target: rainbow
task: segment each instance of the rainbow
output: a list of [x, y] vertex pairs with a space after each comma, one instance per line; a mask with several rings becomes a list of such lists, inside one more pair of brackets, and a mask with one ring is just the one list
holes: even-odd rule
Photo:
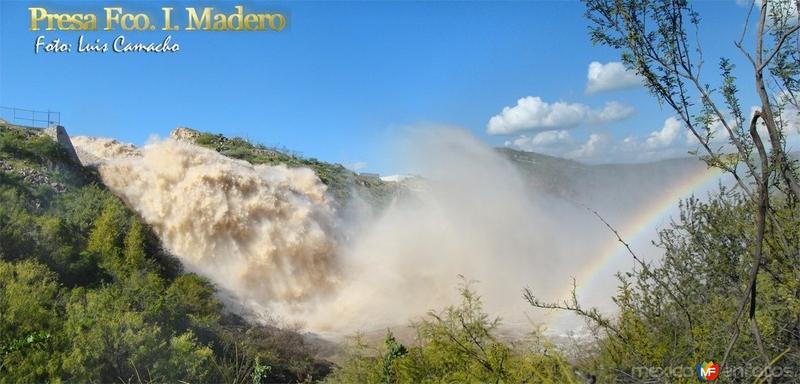
[[[633, 244], [658, 225], [676, 206], [679, 200], [687, 197], [694, 192], [706, 187], [711, 183], [718, 180], [723, 173], [717, 168], [706, 168], [685, 178], [660, 195], [648, 206], [621, 227], [615, 226], [621, 238], [630, 244]], [[609, 277], [613, 272], [607, 270], [614, 260], [628, 250], [614, 237], [601, 252], [601, 256], [590, 263], [575, 277], [577, 286], [576, 290], [579, 300], [582, 292], [594, 286], [598, 277]], [[571, 293], [566, 291], [565, 297]]]

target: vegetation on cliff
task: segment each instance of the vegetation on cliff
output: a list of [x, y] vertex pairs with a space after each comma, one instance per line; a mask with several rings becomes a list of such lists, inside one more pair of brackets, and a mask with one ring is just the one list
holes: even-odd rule
[[397, 184], [383, 182], [377, 177], [361, 175], [347, 169], [340, 164], [334, 164], [321, 161], [315, 158], [308, 158], [284, 149], [270, 148], [261, 144], [254, 144], [242, 138], [228, 138], [222, 135], [194, 131], [186, 128], [179, 128], [182, 132], [179, 137], [201, 146], [215, 150], [228, 157], [247, 161], [253, 164], [266, 164], [270, 165], [283, 164], [289, 167], [306, 167], [314, 170], [320, 180], [328, 186], [330, 192], [340, 203], [344, 204], [348, 202], [354, 193], [358, 193], [359, 197], [378, 205], [387, 203], [397, 188]]
[[202, 277], [181, 271], [180, 263], [164, 250], [153, 232], [100, 183], [95, 172], [76, 163], [56, 142], [34, 130], [3, 124], [0, 128], [0, 244], [0, 383], [77, 381], [88, 382], [254, 382], [288, 382], [322, 377], [327, 373], [329, 364], [314, 358], [313, 346], [298, 333], [249, 324], [242, 319], [225, 312], [215, 293], [215, 287]]

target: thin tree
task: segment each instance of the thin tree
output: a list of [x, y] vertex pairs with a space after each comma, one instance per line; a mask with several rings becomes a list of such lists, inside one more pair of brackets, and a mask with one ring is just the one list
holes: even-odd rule
[[[733, 177], [737, 186], [751, 202], [754, 215], [750, 273], [731, 322], [731, 331], [721, 366], [725, 364], [739, 336], [740, 324], [746, 310], [758, 353], [766, 365], [773, 360], [763, 345], [760, 331], [755, 318], [758, 294], [757, 283], [765, 258], [765, 235], [769, 230], [776, 243], [770, 245], [770, 257], [786, 259], [788, 265], [796, 265], [800, 252], [791, 240], [798, 232], [782, 214], [797, 216], [800, 187], [797, 163], [786, 152], [784, 133], [798, 117], [800, 93], [800, 0], [765, 0], [750, 4], [741, 35], [730, 45], [741, 52], [752, 67], [752, 86], [760, 103], [748, 116], [742, 106], [739, 98], [740, 90], [747, 82], [740, 81], [733, 75], [735, 68], [730, 59], [721, 58], [718, 63], [720, 78], [718, 86], [713, 87], [704, 80], [704, 59], [700, 39], [700, 16], [686, 0], [584, 0], [592, 42], [618, 49], [625, 66], [643, 78], [643, 84], [660, 103], [672, 109], [697, 143], [701, 152], [695, 152], [710, 166], [718, 168]], [[526, 298], [533, 306], [572, 310], [581, 309], [576, 299], [564, 306], [542, 303], [527, 289]], [[779, 213], [772, 207], [773, 197], [779, 197], [786, 208]], [[610, 322], [603, 318], [601, 326]]]

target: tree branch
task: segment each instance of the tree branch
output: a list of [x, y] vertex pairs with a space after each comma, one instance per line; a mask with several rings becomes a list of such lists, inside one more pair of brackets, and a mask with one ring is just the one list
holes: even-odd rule
[[775, 47], [763, 62], [757, 67], [757, 71], [762, 71], [766, 68], [769, 63], [780, 50], [782, 46], [788, 37], [792, 34], [800, 29], [800, 23], [791, 28], [782, 35], [777, 42]]

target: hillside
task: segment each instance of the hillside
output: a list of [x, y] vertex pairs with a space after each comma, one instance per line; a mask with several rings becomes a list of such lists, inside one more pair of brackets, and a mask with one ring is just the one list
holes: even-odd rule
[[[644, 187], [665, 188], [670, 184], [700, 170], [707, 168], [703, 162], [693, 158], [681, 158], [645, 163], [590, 165], [574, 161], [531, 152], [520, 151], [507, 148], [497, 148], [499, 152], [513, 162], [532, 185], [538, 189], [566, 197], [579, 199], [586, 198], [590, 195], [600, 195], [596, 190], [607, 188], [612, 184], [618, 187], [620, 191], [640, 191]], [[653, 175], [659, 175], [658, 179]]]
[[[604, 217], [612, 222], [623, 222], [626, 217], [648, 209], [652, 204], [681, 186], [689, 180], [697, 180], [698, 175], [707, 174], [708, 166], [700, 160], [692, 158], [671, 159], [647, 163], [590, 165], [570, 160], [534, 153], [503, 148], [497, 150], [514, 163], [534, 192], [540, 192], [557, 199], [564, 199], [599, 211]], [[690, 191], [683, 191], [680, 197], [685, 197]], [[706, 193], [701, 190], [694, 193]]]
[[398, 185], [394, 183], [385, 183], [376, 177], [366, 176], [350, 171], [340, 164], [333, 164], [293, 154], [288, 151], [269, 148], [260, 144], [253, 144], [242, 138], [228, 138], [222, 135], [196, 131], [188, 128], [178, 128], [171, 133], [172, 138], [189, 142], [214, 150], [228, 157], [247, 161], [253, 164], [284, 164], [290, 167], [307, 167], [313, 170], [317, 175], [328, 187], [331, 194], [340, 202], [348, 201], [352, 193], [359, 193], [361, 197], [366, 199], [371, 203], [380, 205], [388, 202]]
[[236, 382], [249, 381], [278, 382], [290, 382], [326, 376], [331, 364], [314, 358], [322, 343], [293, 332], [253, 325], [225, 311], [215, 294], [215, 287], [205, 278], [183, 272], [177, 260], [164, 250], [152, 230], [101, 184], [94, 170], [82, 167], [66, 149], [41, 131], [0, 122], [0, 248], [0, 383], [70, 381], [119, 382]]

